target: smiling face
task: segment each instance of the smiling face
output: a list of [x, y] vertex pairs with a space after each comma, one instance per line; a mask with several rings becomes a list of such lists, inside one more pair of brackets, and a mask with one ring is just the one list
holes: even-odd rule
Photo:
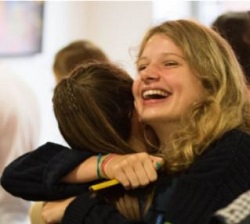
[[198, 80], [189, 66], [180, 48], [176, 46], [172, 40], [166, 36], [155, 33], [147, 42], [137, 63], [138, 71], [138, 75], [133, 84], [133, 92], [135, 99], [135, 105], [139, 115], [142, 120], [150, 125], [159, 124], [175, 123], [179, 121], [181, 116], [183, 115], [194, 102], [200, 102], [204, 95], [204, 91], [201, 82]]

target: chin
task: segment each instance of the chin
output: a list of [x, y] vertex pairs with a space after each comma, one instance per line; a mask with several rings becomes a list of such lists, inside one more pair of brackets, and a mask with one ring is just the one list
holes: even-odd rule
[[149, 124], [149, 125], [152, 124], [160, 122], [164, 122], [164, 120], [162, 116], [156, 116], [156, 114], [149, 116], [142, 116], [141, 119], [144, 123]]

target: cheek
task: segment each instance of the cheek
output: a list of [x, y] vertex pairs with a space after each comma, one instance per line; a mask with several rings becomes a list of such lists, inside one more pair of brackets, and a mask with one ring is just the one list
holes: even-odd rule
[[187, 85], [187, 92], [191, 93], [189, 94], [192, 99], [196, 101], [200, 99], [203, 96], [204, 90], [203, 86], [201, 82], [193, 73], [189, 72], [189, 77], [188, 75], [185, 81], [185, 82]]
[[204, 91], [201, 83], [196, 79], [185, 79], [184, 82], [176, 83], [175, 88], [176, 92], [179, 94], [180, 106], [182, 109], [180, 110], [185, 110], [191, 106], [194, 102], [201, 102], [204, 97]]

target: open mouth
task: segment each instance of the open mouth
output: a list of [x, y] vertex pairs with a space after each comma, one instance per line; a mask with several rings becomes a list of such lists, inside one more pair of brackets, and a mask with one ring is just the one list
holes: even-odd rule
[[142, 95], [144, 100], [159, 99], [163, 99], [168, 97], [169, 95], [170, 94], [163, 90], [147, 90], [145, 91], [144, 91]]

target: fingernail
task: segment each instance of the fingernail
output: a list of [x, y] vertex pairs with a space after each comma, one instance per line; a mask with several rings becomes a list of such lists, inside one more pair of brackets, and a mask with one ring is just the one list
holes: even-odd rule
[[161, 167], [162, 166], [160, 162], [156, 162], [156, 170], [159, 170]]

